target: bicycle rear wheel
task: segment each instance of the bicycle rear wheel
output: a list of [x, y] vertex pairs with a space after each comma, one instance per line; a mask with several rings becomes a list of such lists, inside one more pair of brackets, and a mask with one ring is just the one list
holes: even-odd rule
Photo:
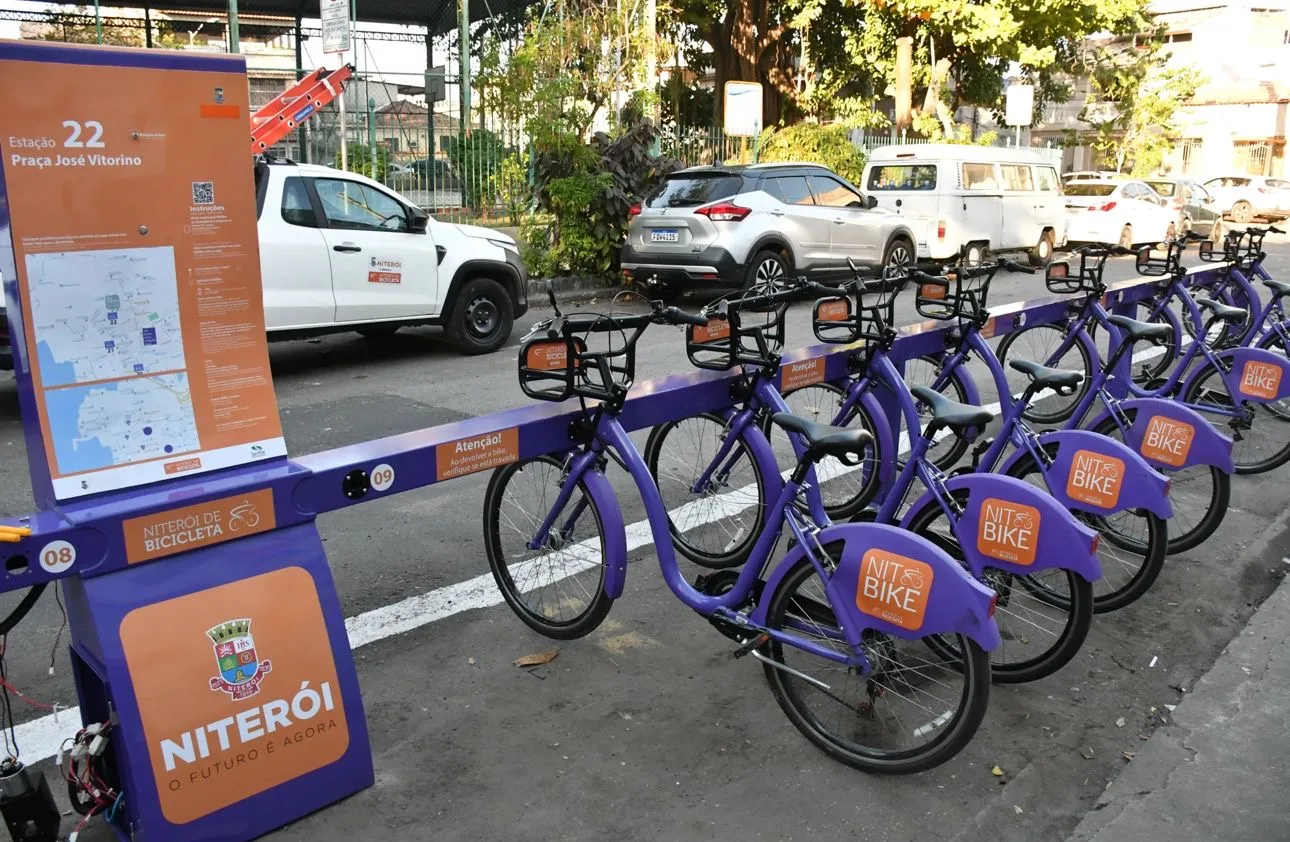
[[488, 484], [484, 507], [484, 538], [489, 567], [506, 602], [526, 625], [545, 636], [557, 639], [574, 639], [592, 632], [602, 621], [614, 602], [605, 591], [604, 570], [606, 551], [600, 513], [594, 500], [581, 480], [562, 511], [557, 514], [552, 529], [540, 548], [533, 550], [527, 546], [554, 505], [564, 478], [563, 462], [549, 455], [505, 465], [494, 472]]
[[997, 355], [1008, 377], [1010, 396], [1000, 396], [1001, 403], [1022, 395], [1029, 381], [1025, 375], [1011, 369], [1009, 362], [1013, 359], [1022, 359], [1040, 363], [1053, 368], [1082, 372], [1084, 376], [1072, 395], [1064, 396], [1051, 391], [1033, 397], [1023, 414], [1024, 419], [1040, 425], [1054, 425], [1068, 419], [1088, 390], [1093, 372], [1093, 361], [1084, 345], [1076, 340], [1061, 354], [1056, 353], [1066, 336], [1067, 328], [1059, 324], [1041, 324], [1007, 334], [997, 347]]
[[[1046, 569], [1024, 577], [996, 569], [986, 569], [983, 582], [999, 594], [995, 616], [1002, 640], [1001, 645], [989, 653], [992, 680], [998, 683], [1024, 683], [1044, 678], [1058, 671], [1075, 657], [1088, 635], [1094, 613], [1093, 584], [1067, 569]], [[934, 501], [910, 520], [910, 531], [927, 538], [961, 563], [964, 557], [958, 539], [952, 534], [949, 520], [939, 502]], [[949, 640], [936, 638], [933, 649], [939, 656], [958, 659], [962, 656]], [[960, 503], [966, 503], [966, 493], [956, 494]]]
[[[1237, 474], [1256, 474], [1268, 472], [1290, 462], [1290, 425], [1287, 421], [1287, 407], [1285, 401], [1268, 404], [1249, 404], [1252, 413], [1248, 422], [1200, 410], [1217, 429], [1234, 437], [1233, 457]], [[1237, 405], [1228, 391], [1220, 371], [1206, 360], [1203, 369], [1188, 386], [1182, 400], [1200, 409], [1205, 406], [1229, 410]]]
[[[1213, 534], [1221, 524], [1226, 513], [1230, 499], [1230, 476], [1217, 467], [1200, 465], [1168, 472], [1170, 483], [1169, 497], [1173, 512], [1169, 522], [1167, 554], [1174, 555], [1197, 547]], [[1108, 417], [1093, 430], [1123, 443], [1124, 435], [1114, 418]], [[1126, 420], [1131, 426], [1137, 410], [1125, 410]]]
[[[1149, 589], [1161, 572], [1167, 555], [1168, 532], [1165, 520], [1143, 508], [1102, 516], [1076, 510], [1071, 513], [1102, 535], [1098, 552], [1104, 577], [1094, 584], [1094, 613], [1105, 613], [1127, 606], [1142, 597]], [[1041, 470], [1030, 453], [1025, 453], [1009, 468], [1008, 475], [1028, 481], [1047, 492], [1047, 486]], [[1037, 589], [1033, 592], [1040, 598], [1060, 606], [1069, 601], [1067, 596], [1044, 589]], [[1051, 460], [1055, 454], [1055, 446], [1049, 444], [1046, 456]]]
[[[762, 530], [768, 504], [761, 469], [742, 441], [736, 442], [719, 465], [712, 464], [727, 435], [727, 422], [717, 414], [706, 414], [657, 426], [651, 431], [643, 455], [668, 512], [672, 543], [683, 556], [704, 567], [718, 569], [740, 566], [746, 561]], [[699, 479], [710, 467], [711, 475], [704, 489], [697, 493], [692, 490]]]
[[[794, 726], [815, 745], [836, 760], [863, 771], [890, 774], [916, 773], [941, 764], [962, 750], [979, 728], [988, 704], [990, 677], [989, 655], [975, 642], [960, 635], [954, 640], [962, 659], [948, 661], [931, 654], [924, 642], [868, 632], [862, 645], [873, 669], [866, 677], [842, 664], [773, 640], [762, 648], [766, 678], [778, 703]], [[803, 557], [784, 578], [768, 606], [768, 626], [803, 637], [838, 651], [848, 651], [823, 584], [810, 560]], [[823, 687], [784, 670], [782, 666], [822, 682]]]
[[[873, 441], [862, 454], [857, 454], [858, 466], [847, 465], [830, 455], [816, 463], [815, 470], [825, 509], [830, 518], [838, 521], [848, 519], [867, 507], [879, 490], [878, 466], [890, 455], [881, 453], [876, 424], [883, 420], [871, 418], [862, 405], [857, 404], [847, 418], [840, 419], [846, 427], [864, 429], [875, 435]], [[820, 424], [833, 424], [845, 400], [845, 391], [831, 382], [802, 387], [783, 396], [791, 413]], [[787, 433], [771, 424], [768, 434], [779, 467], [784, 471], [796, 464], [797, 460]]]

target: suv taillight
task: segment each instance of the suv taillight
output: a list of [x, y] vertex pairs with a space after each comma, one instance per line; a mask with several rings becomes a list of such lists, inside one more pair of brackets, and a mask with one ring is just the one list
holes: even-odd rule
[[752, 209], [725, 202], [723, 202], [696, 209], [695, 213], [706, 216], [713, 221], [740, 221], [750, 213]]
[[629, 219], [635, 218], [636, 216], [640, 215], [642, 211], [642, 204], [638, 202], [630, 206], [628, 213]]

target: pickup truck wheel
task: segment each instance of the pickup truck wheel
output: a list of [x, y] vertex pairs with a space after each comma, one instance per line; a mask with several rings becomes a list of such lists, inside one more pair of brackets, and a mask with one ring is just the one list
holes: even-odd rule
[[449, 337], [467, 354], [480, 354], [495, 351], [505, 343], [510, 335], [513, 322], [513, 309], [510, 297], [502, 286], [489, 278], [475, 278], [467, 283], [456, 303], [448, 328]]

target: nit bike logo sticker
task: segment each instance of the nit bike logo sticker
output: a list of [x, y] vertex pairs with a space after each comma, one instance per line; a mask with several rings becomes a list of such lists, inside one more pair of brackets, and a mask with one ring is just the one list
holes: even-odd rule
[[211, 640], [220, 675], [211, 678], [209, 684], [211, 690], [226, 692], [234, 702], [253, 697], [260, 692], [260, 685], [266, 675], [273, 670], [270, 660], [259, 661], [254, 640], [250, 632], [251, 619], [238, 619], [228, 621], [208, 630], [207, 635]]
[[1273, 401], [1279, 393], [1282, 376], [1282, 369], [1278, 366], [1253, 360], [1247, 360], [1242, 372], [1239, 389], [1240, 393], [1245, 396]]
[[1113, 509], [1118, 502], [1125, 472], [1125, 463], [1119, 458], [1086, 450], [1080, 450], [1075, 453], [1067, 483], [1066, 493], [1071, 499], [1105, 510]]
[[986, 557], [1027, 566], [1033, 564], [1036, 558], [1037, 540], [1041, 519], [1038, 509], [1027, 505], [995, 498], [987, 498], [982, 505], [977, 538], [978, 550]]
[[861, 566], [856, 596], [856, 606], [861, 612], [906, 630], [915, 631], [922, 627], [934, 576], [933, 568], [924, 562], [880, 549], [875, 548], [865, 552]]
[[1144, 457], [1171, 467], [1180, 467], [1184, 465], [1195, 437], [1195, 426], [1158, 415], [1150, 419], [1145, 430], [1140, 451]]

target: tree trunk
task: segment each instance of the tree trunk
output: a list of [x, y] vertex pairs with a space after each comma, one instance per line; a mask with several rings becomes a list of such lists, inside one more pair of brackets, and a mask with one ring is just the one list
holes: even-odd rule
[[763, 86], [762, 126], [776, 124], [780, 118], [784, 105], [784, 97], [795, 91], [791, 74], [791, 64], [785, 60], [780, 40], [786, 32], [784, 26], [770, 23], [768, 0], [731, 0], [724, 20], [711, 24], [708, 40], [713, 49], [715, 95], [714, 112], [717, 125], [724, 126], [724, 85], [730, 81], [760, 82]]

